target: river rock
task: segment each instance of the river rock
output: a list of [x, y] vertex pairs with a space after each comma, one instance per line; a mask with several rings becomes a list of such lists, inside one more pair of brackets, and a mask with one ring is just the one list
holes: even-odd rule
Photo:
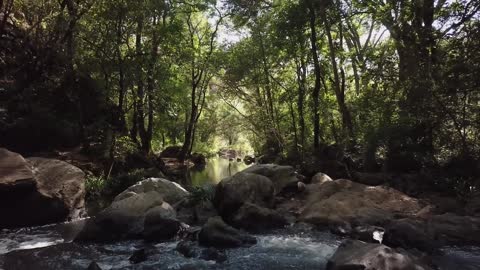
[[229, 248], [252, 245], [256, 243], [256, 239], [249, 235], [228, 225], [223, 221], [221, 217], [217, 216], [217, 217], [210, 218], [207, 222], [202, 228], [199, 234], [199, 243], [204, 246], [210, 247]]
[[217, 185], [214, 198], [214, 204], [217, 210], [222, 217], [229, 218], [245, 203], [249, 202], [264, 207], [273, 207], [274, 191], [274, 187], [272, 181], [267, 177], [257, 174], [241, 172], [231, 177], [225, 178]]
[[409, 270], [431, 270], [431, 268], [420, 258], [406, 252], [407, 251], [393, 249], [381, 244], [367, 243], [356, 240], [347, 240], [341, 244], [335, 253], [330, 259], [327, 264], [327, 270]]
[[227, 259], [225, 252], [212, 247], [210, 247], [203, 250], [202, 251], [199, 258], [208, 261], [214, 261], [218, 263], [221, 263], [226, 261]]
[[305, 207], [300, 216], [300, 221], [311, 223], [317, 225], [324, 225], [341, 224], [346, 222], [355, 225], [376, 225], [381, 226], [387, 223], [395, 217], [413, 215], [423, 208], [419, 201], [393, 189], [381, 186], [373, 187], [343, 179], [340, 179], [319, 185], [312, 185], [318, 187], [309, 190]]
[[100, 266], [94, 261], [92, 261], [88, 267], [87, 270], [102, 270]]
[[283, 227], [288, 224], [287, 219], [282, 215], [274, 210], [258, 206], [254, 204], [249, 203], [245, 203], [237, 212], [234, 217], [232, 223], [233, 221], [234, 226], [253, 232], [261, 232], [270, 229], [279, 228]]
[[472, 196], [467, 202], [465, 206], [465, 211], [468, 215], [473, 216], [480, 216], [480, 192], [478, 192]]
[[432, 252], [439, 246], [434, 236], [434, 233], [424, 220], [411, 218], [405, 218], [407, 219], [393, 220], [385, 229], [384, 239], [383, 243], [391, 247], [399, 247], [407, 249], [415, 248], [422, 251], [428, 252]]
[[160, 157], [163, 158], [178, 158], [181, 152], [182, 148], [181, 146], [168, 146], [160, 153]]
[[392, 221], [386, 228], [384, 240], [387, 245], [395, 247], [412, 248], [416, 248], [423, 251], [429, 252], [434, 251], [442, 245], [476, 245], [480, 244], [480, 217], [461, 216], [451, 213], [447, 213], [440, 215], [433, 215], [426, 218], [409, 218]]
[[461, 245], [472, 244], [476, 245], [480, 244], [480, 217], [461, 216], [450, 213], [432, 216], [427, 222], [429, 229], [434, 231], [436, 239], [439, 239], [443, 244], [452, 245]]
[[[159, 216], [151, 219], [157, 222], [163, 217], [175, 217], [175, 211], [167, 202], [163, 201], [161, 194], [155, 191], [149, 191], [145, 193], [135, 193], [127, 197], [116, 198], [110, 206], [101, 212], [94, 218], [87, 221], [84, 227], [77, 236], [75, 241], [90, 241], [97, 242], [112, 241], [116, 240], [141, 238], [144, 231], [144, 225], [147, 214]], [[175, 223], [166, 222], [164, 223], [147, 223], [147, 229], [157, 231], [159, 225], [170, 225], [164, 229], [168, 231], [175, 229], [169, 226], [176, 227]], [[145, 233], [152, 233], [152, 231], [148, 231]]]
[[137, 264], [146, 261], [148, 258], [147, 254], [145, 249], [140, 249], [135, 251], [134, 251], [132, 255], [130, 256], [129, 261], [133, 264]]
[[361, 224], [361, 226], [357, 226], [352, 229], [352, 231], [351, 236], [356, 239], [366, 242], [375, 243], [382, 243], [385, 231], [385, 229], [381, 227], [376, 226], [366, 225], [362, 226]]
[[282, 166], [274, 164], [258, 164], [260, 165], [255, 165], [248, 168], [243, 171], [245, 173], [250, 173], [264, 176], [269, 178], [272, 182], [275, 188], [275, 194], [279, 193], [285, 188], [289, 186], [296, 186], [299, 180], [297, 174], [292, 166]]
[[198, 246], [195, 242], [183, 240], [178, 243], [175, 250], [187, 258], [196, 258], [208, 261], [214, 261], [220, 263], [226, 261], [227, 257], [224, 251], [211, 247], [206, 248]]
[[175, 205], [180, 202], [184, 200], [189, 194], [183, 187], [176, 183], [162, 178], [148, 178], [148, 179], [141, 181], [134, 185], [130, 187], [115, 197], [114, 201], [119, 201], [129, 197], [135, 194], [147, 193], [151, 191], [155, 191], [163, 200], [171, 205]]
[[313, 176], [311, 180], [311, 184], [320, 184], [320, 185], [327, 182], [333, 181], [333, 179], [332, 179], [326, 174], [319, 172]]
[[197, 254], [195, 244], [194, 242], [183, 240], [178, 243], [175, 249], [178, 252], [187, 258], [192, 258], [197, 256]]
[[180, 229], [181, 228], [181, 224], [176, 218], [175, 210], [171, 206], [166, 203], [164, 203], [161, 205], [153, 208], [147, 211], [145, 218], [144, 224], [143, 235], [144, 239], [149, 242], [157, 242], [169, 240], [175, 237]]
[[84, 214], [84, 207], [85, 185], [84, 173], [78, 168], [63, 161], [53, 159], [39, 158], [33, 158], [25, 159], [19, 154], [0, 148], [0, 228], [9, 228], [13, 227], [41, 225], [63, 221], [80, 217]]

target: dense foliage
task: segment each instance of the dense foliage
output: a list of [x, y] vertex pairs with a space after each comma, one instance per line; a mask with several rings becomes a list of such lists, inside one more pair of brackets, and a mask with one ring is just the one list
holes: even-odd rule
[[357, 170], [417, 171], [434, 167], [455, 168], [453, 174], [470, 179], [480, 174], [480, 19], [480, 1], [346, 0], [315, 1], [311, 0], [202, 1], [198, 0], [73, 0], [51, 1], [8, 0], [0, 2], [0, 144], [22, 152], [43, 151], [80, 144], [110, 160], [123, 151], [150, 153], [171, 145], [182, 145], [181, 158], [187, 158], [193, 151], [210, 152], [227, 147], [284, 157], [298, 162], [314, 156], [322, 157], [332, 144], [342, 153], [350, 154]]

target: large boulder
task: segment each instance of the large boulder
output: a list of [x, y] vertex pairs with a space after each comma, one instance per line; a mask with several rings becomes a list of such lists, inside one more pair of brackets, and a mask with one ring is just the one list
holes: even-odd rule
[[153, 242], [158, 242], [168, 240], [174, 238], [177, 234], [181, 227], [181, 223], [176, 219], [176, 214], [174, 209], [169, 206], [166, 202], [161, 205], [153, 208], [147, 211], [144, 222], [143, 236], [146, 241]]
[[367, 243], [359, 241], [348, 240], [343, 242], [329, 261], [327, 265], [327, 270], [380, 270], [427, 270], [431, 269], [424, 261], [423, 259], [408, 253], [406, 251], [393, 249], [381, 244]]
[[248, 168], [242, 171], [242, 172], [246, 173], [250, 173], [264, 176], [270, 179], [274, 185], [275, 189], [275, 194], [279, 193], [286, 187], [292, 186], [296, 186], [298, 181], [297, 174], [292, 166], [282, 166], [274, 164], [261, 164], [259, 165], [255, 165]]
[[427, 225], [435, 234], [435, 238], [439, 240], [442, 244], [453, 245], [461, 245], [472, 244], [476, 245], [480, 244], [480, 217], [460, 216], [450, 213], [440, 215], [435, 215], [427, 220]]
[[166, 203], [158, 193], [154, 191], [144, 193], [136, 194], [120, 200], [116, 200], [108, 207], [101, 212], [95, 217], [88, 220], [80, 232], [75, 239], [75, 241], [85, 241], [100, 242], [127, 239], [140, 238], [142, 234], [144, 225], [145, 217], [148, 210], [162, 205], [165, 211], [170, 211], [171, 207]]
[[360, 225], [376, 225], [381, 226], [387, 223], [394, 218], [413, 215], [423, 208], [419, 201], [391, 188], [379, 186], [374, 187], [368, 186], [343, 179], [327, 182], [316, 188], [311, 189], [307, 197], [306, 205], [300, 216], [300, 220], [317, 225], [332, 225], [349, 223], [353, 226]]
[[468, 215], [475, 216], [480, 216], [480, 192], [478, 192], [472, 196], [471, 197], [467, 202], [465, 207], [465, 211]]
[[261, 232], [270, 229], [279, 228], [283, 227], [288, 224], [286, 217], [274, 210], [258, 206], [254, 204], [249, 203], [245, 203], [237, 212], [233, 218], [233, 222], [234, 226], [244, 229], [248, 231], [257, 232]]
[[144, 238], [150, 241], [160, 241], [170, 239], [175, 235], [181, 225], [176, 219], [176, 212], [171, 205], [181, 202], [189, 193], [177, 184], [164, 179], [147, 179], [131, 187], [124, 192], [118, 195], [110, 206], [101, 212], [94, 218], [87, 222], [76, 238], [76, 241], [112, 241], [122, 239], [127, 239]]
[[231, 248], [252, 245], [256, 243], [256, 239], [253, 237], [228, 225], [223, 221], [221, 217], [217, 216], [217, 217], [210, 218], [207, 222], [202, 228], [198, 236], [199, 242], [202, 246], [225, 248]]
[[480, 244], [480, 217], [460, 216], [450, 213], [439, 215], [432, 215], [427, 218], [408, 218], [392, 221], [386, 228], [384, 239], [384, 244], [394, 247], [411, 248], [415, 248], [423, 251], [430, 252], [434, 251], [442, 245], [476, 245]]
[[407, 249], [415, 248], [422, 251], [428, 252], [432, 252], [439, 246], [435, 238], [435, 234], [431, 227], [429, 227], [425, 221], [421, 219], [411, 218], [393, 220], [391, 223], [386, 226], [383, 241], [384, 244], [394, 248], [399, 247]]
[[84, 207], [85, 185], [84, 173], [78, 168], [63, 161], [53, 159], [39, 158], [33, 158], [25, 159], [19, 154], [0, 148], [0, 228], [42, 225], [50, 223], [54, 223], [77, 218], [84, 214]]
[[221, 216], [229, 218], [245, 203], [249, 202], [264, 207], [272, 207], [274, 198], [274, 187], [272, 181], [267, 177], [257, 174], [241, 172], [231, 177], [225, 178], [218, 184], [215, 192], [214, 203], [215, 206]]
[[163, 150], [160, 154], [160, 157], [163, 158], [178, 158], [181, 152], [182, 148], [181, 146], [169, 146]]
[[175, 205], [185, 199], [189, 194], [183, 187], [176, 183], [162, 178], [148, 178], [148, 179], [141, 181], [134, 185], [130, 187], [115, 197], [115, 201], [122, 200], [131, 196], [135, 194], [146, 193], [154, 191], [160, 195], [163, 200], [171, 205]]

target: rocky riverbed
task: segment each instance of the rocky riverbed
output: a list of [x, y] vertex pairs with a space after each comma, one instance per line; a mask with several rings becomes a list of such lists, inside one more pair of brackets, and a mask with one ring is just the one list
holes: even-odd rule
[[[61, 226], [57, 225], [39, 227], [14, 230], [3, 230], [0, 234], [0, 269], [36, 269], [40, 270], [63, 269], [82, 270], [87, 269], [92, 262], [96, 262], [101, 269], [249, 269], [325, 269], [328, 261], [341, 243], [342, 238], [327, 232], [314, 231], [307, 227], [299, 225], [273, 231], [267, 234], [254, 235], [257, 239], [257, 244], [249, 247], [242, 247], [223, 251], [226, 257], [225, 262], [218, 262], [197, 257], [187, 258], [177, 250], [179, 241], [174, 240], [155, 244], [146, 244], [140, 240], [121, 241], [107, 244], [78, 244], [65, 241], [62, 237]], [[462, 247], [443, 247], [442, 253], [433, 257], [442, 270], [471, 270], [480, 269], [480, 248], [469, 246]], [[145, 261], [135, 264], [129, 260], [134, 252], [146, 248], [148, 255]], [[194, 244], [193, 251], [201, 254], [204, 248]]]
[[[449, 211], [424, 199], [412, 197], [388, 186], [380, 185], [368, 185], [346, 179], [334, 179], [320, 172], [308, 180], [289, 166], [266, 164], [250, 167], [220, 181], [213, 190], [201, 190], [188, 191], [179, 184], [164, 178], [149, 178], [141, 181], [117, 195], [111, 204], [93, 217], [60, 224], [16, 229], [3, 229], [0, 234], [0, 268], [5, 269], [238, 269], [325, 269], [329, 270], [352, 269], [414, 269], [419, 270], [442, 269], [480, 269], [480, 217]], [[22, 189], [23, 179], [33, 179], [27, 194], [47, 196], [45, 189], [60, 190], [63, 176], [56, 170], [55, 185], [38, 184], [49, 177], [44, 174], [24, 174], [38, 166], [14, 155], [17, 166], [3, 166], [3, 193], [9, 189]], [[56, 195], [60, 199], [70, 201], [68, 197]], [[15, 216], [8, 222], [15, 224]], [[76, 182], [81, 184], [81, 177], [77, 177]], [[16, 172], [19, 167], [23, 173]]]

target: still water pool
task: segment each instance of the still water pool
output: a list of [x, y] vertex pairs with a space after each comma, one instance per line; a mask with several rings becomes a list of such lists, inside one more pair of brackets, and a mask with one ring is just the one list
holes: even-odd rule
[[217, 157], [212, 158], [208, 159], [206, 166], [202, 168], [198, 168], [194, 167], [190, 169], [187, 174], [188, 182], [193, 186], [201, 186], [209, 184], [216, 184], [225, 178], [234, 175], [234, 174], [247, 168], [250, 165], [246, 165], [244, 162], [230, 161], [227, 159]]

